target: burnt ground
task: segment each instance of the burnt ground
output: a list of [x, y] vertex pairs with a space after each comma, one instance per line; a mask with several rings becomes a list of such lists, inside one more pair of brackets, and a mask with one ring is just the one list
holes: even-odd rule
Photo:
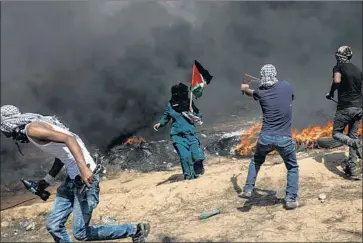
[[[111, 177], [121, 171], [135, 171], [144, 173], [154, 171], [168, 171], [175, 166], [179, 166], [179, 159], [169, 139], [168, 132], [168, 128], [164, 128], [166, 135], [163, 140], [147, 141], [146, 143], [138, 145], [119, 145], [106, 152], [99, 150], [98, 151], [107, 170], [106, 177]], [[34, 180], [41, 179], [49, 170], [53, 161], [53, 158], [48, 157], [30, 145], [24, 144], [20, 144], [25, 157], [16, 151], [6, 162], [2, 158], [1, 169], [1, 197], [13, 196], [18, 192], [24, 189], [20, 179], [23, 178]], [[230, 147], [237, 144], [242, 130], [254, 124], [254, 120], [245, 118], [241, 115], [232, 114], [229, 116], [225, 116], [217, 118], [212, 124], [206, 123], [202, 126], [197, 128], [200, 130], [198, 135], [202, 145], [207, 155], [219, 155], [230, 156]], [[60, 183], [65, 176], [64, 170], [57, 178]], [[90, 149], [93, 154], [96, 150]], [[233, 140], [228, 138], [233, 136]]]

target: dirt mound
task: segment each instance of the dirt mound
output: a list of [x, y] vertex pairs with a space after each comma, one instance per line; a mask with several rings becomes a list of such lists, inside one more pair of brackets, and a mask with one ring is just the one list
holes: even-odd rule
[[[102, 181], [100, 203], [93, 216], [91, 224], [101, 224], [104, 217], [114, 217], [118, 223], [149, 221], [152, 227], [149, 241], [158, 242], [178, 242], [185, 241], [204, 242], [208, 241], [291, 242], [297, 241], [354, 242], [362, 241], [362, 189], [360, 181], [352, 181], [345, 178], [340, 166], [345, 157], [345, 151], [340, 150], [330, 151], [327, 155], [326, 151], [321, 150], [308, 154], [299, 154], [300, 174], [300, 199], [302, 206], [295, 211], [287, 211], [283, 209], [279, 199], [284, 196], [284, 189], [286, 182], [286, 170], [278, 156], [270, 157], [259, 173], [255, 198], [249, 201], [238, 199], [236, 195], [241, 189], [246, 177], [249, 160], [235, 160], [224, 158], [209, 157], [206, 168], [206, 174], [198, 180], [169, 183], [168, 178], [177, 179], [181, 169], [177, 166], [173, 171], [153, 172], [145, 174], [130, 172], [122, 172], [116, 179]], [[43, 242], [52, 240], [45, 228], [45, 217], [52, 205], [53, 196], [50, 201], [44, 203], [39, 200], [34, 200], [31, 205], [17, 207], [1, 212], [1, 241], [33, 241]], [[219, 207], [222, 213], [206, 220], [199, 220], [198, 216], [203, 210]], [[323, 192], [327, 197], [323, 203], [317, 197]], [[71, 219], [67, 224], [67, 228], [71, 230]], [[130, 242], [130, 239], [126, 239], [122, 242]]]

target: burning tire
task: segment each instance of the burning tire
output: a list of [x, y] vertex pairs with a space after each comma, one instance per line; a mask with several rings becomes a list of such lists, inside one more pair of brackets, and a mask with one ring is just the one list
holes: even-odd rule
[[332, 148], [336, 148], [344, 145], [340, 142], [331, 137], [321, 137], [317, 139], [317, 143], [320, 148], [330, 149]]

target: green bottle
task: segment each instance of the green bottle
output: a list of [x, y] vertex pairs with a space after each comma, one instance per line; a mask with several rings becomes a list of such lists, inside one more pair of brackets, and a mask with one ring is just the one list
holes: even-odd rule
[[216, 208], [214, 209], [202, 212], [200, 215], [200, 217], [199, 217], [201, 220], [206, 219], [213, 216], [218, 214], [221, 213], [220, 209], [218, 208]]

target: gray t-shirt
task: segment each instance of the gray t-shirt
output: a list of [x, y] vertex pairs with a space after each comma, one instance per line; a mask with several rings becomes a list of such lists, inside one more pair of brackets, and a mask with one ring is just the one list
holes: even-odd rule
[[254, 99], [259, 101], [263, 114], [263, 125], [261, 131], [261, 133], [268, 135], [277, 136], [282, 136], [291, 137], [292, 115], [292, 102], [294, 98], [293, 90], [291, 85], [286, 81], [280, 81], [268, 88], [259, 87], [261, 88], [254, 90], [253, 95]]

